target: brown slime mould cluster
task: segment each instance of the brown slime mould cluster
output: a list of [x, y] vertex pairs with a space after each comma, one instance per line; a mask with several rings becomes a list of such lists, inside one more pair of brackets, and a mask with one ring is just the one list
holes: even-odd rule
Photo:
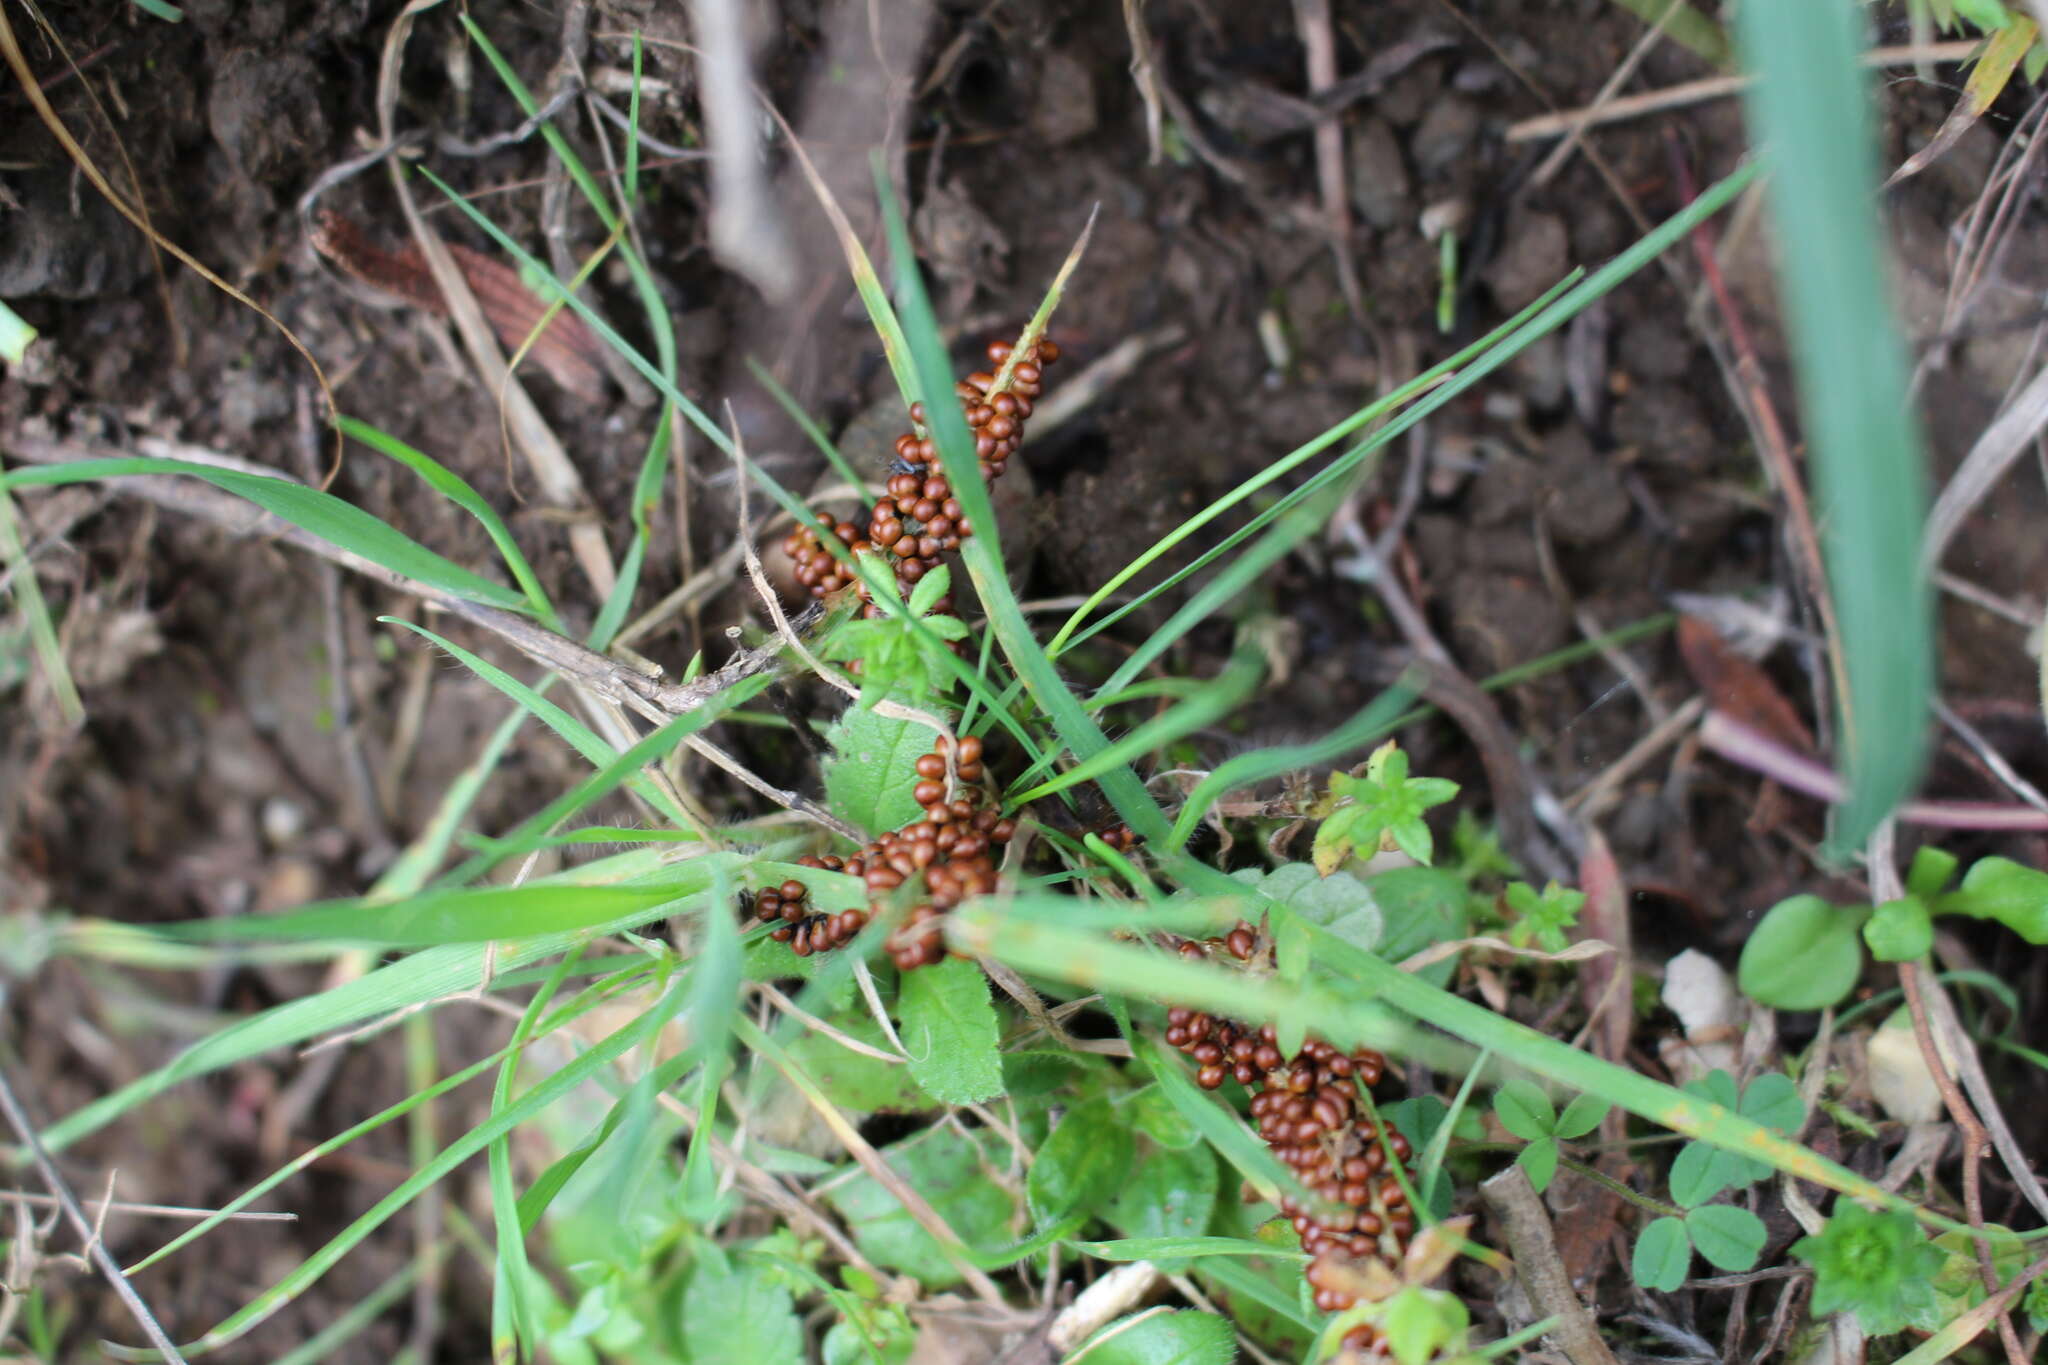
[[[939, 464], [935, 442], [929, 437], [922, 403], [912, 405], [910, 416], [917, 430], [898, 437], [886, 493], [870, 511], [866, 528], [819, 513], [816, 527], [801, 527], [783, 542], [794, 563], [797, 581], [814, 597], [823, 598], [854, 583], [854, 574], [824, 546], [820, 535], [834, 536], [852, 552], [879, 551], [892, 560], [899, 586], [905, 593], [974, 531]], [[1008, 387], [997, 392], [994, 372], [975, 372], [955, 387], [975, 443], [983, 481], [993, 483], [1022, 443], [1025, 423], [1043, 386], [1042, 367], [1057, 361], [1061, 349], [1049, 338], [1041, 337], [1012, 368]], [[989, 361], [999, 369], [1012, 357], [1012, 346], [997, 341], [986, 348]], [[864, 614], [877, 618], [883, 610], [870, 601]], [[943, 598], [935, 610], [948, 612], [951, 600]]]
[[[1165, 1040], [1198, 1063], [1197, 1083], [1215, 1090], [1230, 1076], [1252, 1091], [1251, 1114], [1262, 1139], [1320, 1203], [1316, 1208], [1284, 1195], [1280, 1205], [1312, 1259], [1305, 1272], [1319, 1310], [1336, 1313], [1356, 1304], [1351, 1263], [1376, 1259], [1398, 1261], [1416, 1225], [1401, 1178], [1389, 1163], [1407, 1163], [1411, 1146], [1403, 1135], [1372, 1120], [1359, 1102], [1361, 1089], [1373, 1088], [1385, 1071], [1385, 1057], [1367, 1048], [1348, 1054], [1325, 1042], [1309, 1038], [1291, 1059], [1282, 1055], [1273, 1026], [1257, 1028], [1180, 1006], [1169, 1010]], [[1246, 963], [1261, 951], [1257, 934], [1242, 923], [1222, 938], [1179, 944], [1181, 955], [1197, 959], [1219, 952]], [[1360, 1325], [1346, 1335], [1346, 1345], [1369, 1354], [1385, 1348], [1372, 1326]]]
[[946, 778], [948, 741], [941, 736], [932, 750], [916, 759], [914, 797], [923, 812], [922, 818], [870, 842], [851, 856], [806, 856], [799, 864], [860, 876], [868, 887], [869, 907], [830, 914], [809, 909], [806, 888], [794, 879], [754, 895], [752, 909], [756, 919], [782, 922], [769, 934], [801, 956], [842, 946], [856, 937], [899, 886], [922, 875], [922, 894], [884, 944], [899, 971], [935, 964], [946, 956], [940, 919], [965, 899], [994, 890], [998, 873], [992, 850], [1013, 838], [1015, 823], [984, 803], [982, 741], [973, 735], [961, 738], [954, 753], [955, 792], [948, 797]]

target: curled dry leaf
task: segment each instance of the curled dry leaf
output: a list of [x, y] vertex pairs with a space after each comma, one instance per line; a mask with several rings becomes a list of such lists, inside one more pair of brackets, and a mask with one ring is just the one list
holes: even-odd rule
[[[357, 223], [330, 209], [316, 216], [311, 241], [319, 252], [352, 277], [441, 317], [448, 315], [448, 308], [417, 245], [410, 242], [394, 250], [378, 245]], [[452, 242], [447, 247], [503, 346], [514, 353], [524, 346], [549, 307], [524, 285], [517, 272], [499, 261]], [[574, 313], [558, 310], [527, 352], [564, 389], [587, 402], [600, 403], [607, 397], [602, 368], [602, 345]]]
[[1809, 753], [1814, 749], [1813, 737], [1797, 711], [1757, 665], [1736, 652], [1705, 622], [1691, 615], [1680, 617], [1677, 634], [1685, 667], [1706, 694], [1712, 709], [1727, 715], [1798, 752]]

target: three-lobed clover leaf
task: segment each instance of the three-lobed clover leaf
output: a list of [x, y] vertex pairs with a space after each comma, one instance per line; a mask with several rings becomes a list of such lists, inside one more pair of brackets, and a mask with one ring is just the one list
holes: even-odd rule
[[1409, 776], [1408, 756], [1391, 740], [1372, 755], [1362, 778], [1334, 772], [1329, 781], [1329, 795], [1335, 806], [1320, 824], [1314, 841], [1313, 860], [1318, 872], [1327, 877], [1355, 853], [1368, 858], [1379, 851], [1400, 851], [1421, 864], [1429, 864], [1434, 852], [1433, 837], [1423, 816], [1427, 810], [1450, 801], [1459, 790], [1456, 783], [1443, 779]]
[[1591, 1094], [1580, 1094], [1559, 1114], [1544, 1091], [1532, 1081], [1517, 1079], [1506, 1082], [1496, 1094], [1493, 1111], [1505, 1129], [1528, 1144], [1517, 1155], [1516, 1164], [1521, 1167], [1535, 1190], [1542, 1193], [1554, 1176], [1559, 1160], [1559, 1142], [1583, 1137], [1597, 1127], [1612, 1106]]
[[1812, 1308], [1815, 1317], [1853, 1311], [1867, 1334], [1880, 1335], [1903, 1329], [1915, 1297], [1925, 1292], [1945, 1259], [1941, 1250], [1930, 1243], [1909, 1213], [1874, 1210], [1840, 1199], [1823, 1231], [1793, 1243], [1789, 1251], [1814, 1269]]
[[[1780, 1072], [1760, 1075], [1738, 1094], [1735, 1081], [1725, 1070], [1717, 1069], [1683, 1087], [1689, 1093], [1707, 1099], [1782, 1134], [1790, 1134], [1804, 1118], [1805, 1108], [1791, 1079]], [[1674, 1201], [1686, 1209], [1705, 1204], [1726, 1189], [1741, 1188], [1768, 1177], [1771, 1167], [1765, 1162], [1695, 1140], [1683, 1146], [1673, 1164], [1669, 1182]]]
[[1509, 941], [1519, 947], [1534, 946], [1546, 952], [1561, 952], [1569, 945], [1568, 932], [1575, 925], [1586, 898], [1583, 892], [1566, 889], [1551, 880], [1540, 894], [1527, 882], [1511, 883], [1505, 893], [1506, 904], [1515, 917], [1509, 929]]

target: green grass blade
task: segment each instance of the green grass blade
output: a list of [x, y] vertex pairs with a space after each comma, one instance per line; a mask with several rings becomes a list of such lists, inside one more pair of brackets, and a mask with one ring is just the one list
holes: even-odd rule
[[803, 407], [770, 372], [750, 355], [746, 361], [749, 371], [785, 413], [817, 447], [840, 478], [855, 489], [863, 489], [868, 481], [852, 465]]
[[457, 597], [527, 614], [533, 610], [521, 593], [485, 579], [439, 555], [361, 509], [331, 495], [284, 480], [175, 460], [139, 457], [84, 461], [0, 474], [0, 488], [66, 484], [134, 475], [182, 475], [197, 478], [245, 499], [332, 544], [373, 561], [394, 572]]
[[421, 1106], [477, 1078], [508, 1055], [510, 1048], [495, 1052], [415, 1092], [336, 1135], [323, 1140], [137, 1262], [124, 1268], [124, 1274], [132, 1276], [173, 1254], [221, 1224], [294, 1175], [360, 1137], [406, 1116]]
[[526, 939], [621, 923], [626, 927], [675, 912], [661, 907], [707, 890], [711, 882], [710, 860], [726, 855], [713, 854], [673, 865], [674, 883], [655, 886], [585, 886], [544, 882], [522, 886], [430, 890], [406, 899], [382, 904], [359, 898], [317, 903], [291, 912], [178, 922], [161, 926], [157, 932], [178, 940], [207, 942], [224, 940], [307, 941], [399, 948]]
[[1109, 1261], [1130, 1261], [1167, 1258], [1188, 1259], [1222, 1256], [1239, 1257], [1269, 1257], [1280, 1260], [1307, 1261], [1306, 1254], [1245, 1239], [1220, 1236], [1163, 1236], [1102, 1241], [1071, 1241], [1069, 1245], [1089, 1256]]
[[637, 1021], [621, 1027], [535, 1085], [526, 1094], [455, 1141], [288, 1274], [186, 1349], [193, 1356], [205, 1354], [234, 1342], [306, 1290], [343, 1257], [392, 1216], [491, 1142], [547, 1108], [602, 1071], [642, 1038]]
[[11, 496], [0, 485], [0, 570], [11, 569], [11, 574], [0, 574], [9, 584], [28, 626], [32, 646], [66, 725], [77, 726], [85, 720], [83, 703], [65, 660], [58, 636], [28, 553], [20, 539]]
[[[1963, 1226], [1926, 1211], [1751, 1119], [1576, 1049], [1402, 971], [1313, 924], [1301, 922], [1315, 944], [1314, 961], [1346, 988], [1338, 992], [1315, 980], [1292, 986], [1249, 978], [1074, 930], [1040, 925], [975, 901], [947, 918], [948, 939], [965, 952], [997, 957], [1020, 970], [1105, 992], [1176, 1002], [1259, 1023], [1306, 1017], [1315, 1033], [1342, 1045], [1380, 1045], [1366, 1002], [1375, 998], [1519, 1066], [1685, 1135], [1765, 1162], [1787, 1173], [1869, 1202], [1905, 1210], [1947, 1231]], [[1293, 915], [1286, 906], [1267, 900], [1274, 917]]]
[[20, 366], [25, 359], [28, 347], [36, 339], [37, 331], [4, 303], [0, 301], [0, 360], [11, 366]]
[[[485, 981], [486, 946], [480, 942], [429, 948], [312, 996], [288, 1001], [237, 1022], [189, 1047], [170, 1063], [82, 1107], [51, 1125], [42, 1135], [45, 1145], [56, 1152], [175, 1085], [279, 1048], [294, 1046], [316, 1036], [475, 989]], [[573, 947], [584, 935], [577, 931], [499, 944], [495, 953], [496, 984], [510, 979], [519, 969]], [[635, 910], [627, 921], [640, 922]], [[659, 866], [650, 858], [644, 866]]]
[[1349, 476], [1359, 462], [1478, 383], [1542, 336], [1553, 331], [1639, 270], [1728, 203], [1757, 177], [1760, 167], [1752, 161], [1702, 192], [1692, 203], [1550, 304], [1540, 306], [1533, 318], [1321, 471], [1258, 515], [1216, 547], [1071, 638], [1067, 647], [1080, 643], [1221, 558], [1265, 526]]
[[1033, 801], [1093, 779], [1112, 768], [1129, 763], [1221, 719], [1249, 696], [1262, 676], [1261, 658], [1255, 649], [1239, 649], [1221, 674], [1203, 684], [1189, 699], [1136, 727], [1128, 734], [1056, 776], [1005, 799], [1012, 805]]
[[[530, 1349], [539, 1341], [534, 1309], [526, 1291], [530, 1272], [524, 1242], [526, 1230], [513, 1182], [509, 1142], [502, 1135], [488, 1144], [487, 1159], [498, 1262], [493, 1308], [493, 1348], [495, 1358], [503, 1359], [508, 1346], [515, 1354], [523, 1342]], [[509, 1106], [521, 1051], [531, 1039], [568, 970], [575, 964], [574, 952], [564, 957], [521, 1014], [494, 1083], [489, 1116], [497, 1119]], [[505, 1319], [511, 1340], [505, 1342], [500, 1320]]]
[[[399, 618], [381, 616], [380, 621], [410, 629], [450, 654], [489, 684], [518, 703], [599, 769], [617, 760], [620, 752], [573, 716], [491, 663], [425, 628]], [[626, 779], [626, 785], [681, 829], [695, 829], [694, 822], [668, 794], [639, 772]]]
[[[1338, 423], [1244, 481], [1163, 536], [1097, 589], [1062, 625], [1047, 645], [1048, 654], [1058, 659], [1086, 618], [1125, 584], [1204, 525], [1356, 431], [1385, 416], [1511, 335], [1580, 278], [1584, 271], [1576, 270], [1489, 334]], [[1151, 591], [1140, 601], [1151, 599]]]
[[1290, 509], [1285, 517], [1253, 546], [1236, 557], [1221, 573], [1202, 587], [1120, 664], [1098, 691], [1109, 695], [1129, 686], [1140, 673], [1204, 619], [1251, 587], [1263, 574], [1324, 525], [1341, 502], [1346, 484], [1336, 484]]
[[497, 547], [506, 566], [521, 587], [535, 617], [552, 629], [561, 629], [553, 607], [529, 563], [497, 511], [462, 478], [431, 457], [375, 427], [352, 417], [337, 417], [337, 424], [345, 435], [389, 457], [413, 471], [434, 490], [469, 513], [481, 525]]
[[1392, 729], [1413, 695], [1405, 689], [1395, 687], [1377, 697], [1345, 724], [1318, 741], [1292, 746], [1276, 746], [1236, 756], [1218, 766], [1196, 786], [1185, 802], [1166, 843], [1167, 850], [1180, 850], [1209, 809], [1224, 793], [1274, 777], [1315, 767], [1358, 749]]
[[[372, 899], [394, 899], [414, 894], [424, 887], [447, 856], [461, 825], [530, 713], [516, 708], [500, 722], [476, 758], [454, 779], [419, 834], [378, 878], [368, 896]], [[553, 681], [552, 674], [540, 684], [543, 688]]]
[[1831, 594], [1834, 598], [1849, 696], [1838, 699], [1847, 751], [1848, 799], [1836, 814], [1832, 842], [1839, 850], [1855, 849], [1916, 785], [1924, 764], [1926, 719], [1933, 674], [1931, 598], [1920, 564], [1925, 468], [1917, 416], [1903, 405], [1909, 388], [1881, 240], [1871, 92], [1858, 63], [1863, 14], [1855, 5], [1823, 4], [1744, 4], [1736, 28], [1745, 62], [1758, 76], [1745, 95], [1752, 128], [1774, 170], [1768, 187], [1798, 389], [1809, 437]]
[[688, 738], [716, 721], [726, 711], [761, 693], [775, 681], [769, 673], [746, 679], [694, 710], [673, 718], [516, 827], [493, 851], [474, 854], [442, 879], [448, 883], [464, 883], [484, 874], [508, 857], [526, 850], [527, 841], [546, 838], [556, 825], [605, 796], [646, 766], [661, 761]]

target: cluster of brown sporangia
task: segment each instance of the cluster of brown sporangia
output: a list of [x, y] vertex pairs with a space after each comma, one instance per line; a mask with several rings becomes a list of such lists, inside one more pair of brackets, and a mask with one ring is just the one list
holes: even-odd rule
[[[1353, 1306], [1356, 1262], [1399, 1259], [1416, 1224], [1400, 1174], [1411, 1152], [1405, 1137], [1374, 1122], [1359, 1103], [1360, 1091], [1379, 1082], [1386, 1059], [1367, 1049], [1347, 1054], [1320, 1040], [1308, 1039], [1291, 1058], [1282, 1054], [1274, 1027], [1254, 1028], [1184, 1007], [1170, 1009], [1166, 1041], [1196, 1060], [1200, 1085], [1215, 1090], [1230, 1076], [1252, 1091], [1251, 1112], [1262, 1138], [1314, 1198], [1312, 1206], [1285, 1195], [1281, 1204], [1311, 1259], [1305, 1271], [1318, 1308], [1331, 1313]], [[795, 879], [752, 895], [747, 906], [801, 957], [843, 946], [862, 932], [896, 889], [921, 876], [922, 891], [884, 945], [899, 970], [910, 970], [944, 960], [942, 918], [960, 902], [996, 888], [995, 848], [1011, 839], [1016, 824], [988, 802], [980, 738], [967, 735], [954, 743], [943, 737], [916, 761], [915, 797], [923, 816], [851, 854], [803, 857], [799, 864], [860, 876], [868, 888], [869, 906], [830, 913], [812, 909], [807, 888]], [[818, 599], [853, 586], [866, 598], [868, 588], [826, 548], [822, 536], [836, 537], [850, 552], [878, 551], [891, 562], [904, 593], [974, 532], [940, 467], [932, 439], [908, 432], [897, 440], [887, 495], [872, 508], [865, 528], [824, 515], [784, 540], [799, 582]], [[997, 478], [1017, 449], [1041, 385], [1042, 366], [1059, 358], [1058, 346], [1043, 337], [1011, 368], [1009, 385], [998, 389], [995, 373], [974, 373], [956, 387], [986, 480]], [[1220, 938], [1177, 943], [1182, 955], [1271, 963], [1271, 947], [1247, 924]], [[1353, 1350], [1379, 1355], [1386, 1344], [1371, 1326], [1359, 1326], [1344, 1339]], [[1103, 836], [1112, 848], [1129, 852], [1138, 841], [1119, 825]], [[998, 370], [1011, 357], [1011, 346], [996, 342], [986, 353]], [[924, 430], [922, 405], [912, 406], [912, 421]], [[883, 609], [869, 600], [863, 610], [873, 618]]]
[[[1355, 1305], [1353, 1263], [1377, 1259], [1398, 1263], [1416, 1224], [1403, 1182], [1411, 1145], [1402, 1134], [1373, 1120], [1362, 1108], [1359, 1091], [1374, 1087], [1385, 1072], [1385, 1057], [1366, 1048], [1347, 1054], [1323, 1041], [1309, 1037], [1291, 1058], [1282, 1054], [1273, 1025], [1257, 1028], [1181, 1006], [1169, 1010], [1165, 1040], [1198, 1063], [1197, 1083], [1215, 1090], [1230, 1076], [1253, 1092], [1249, 1109], [1263, 1140], [1320, 1203], [1314, 1208], [1284, 1194], [1280, 1204], [1312, 1259], [1305, 1271], [1319, 1310], [1336, 1313]], [[1218, 956], [1272, 967], [1272, 949], [1249, 925], [1240, 924], [1227, 935], [1203, 941], [1180, 941], [1179, 953], [1194, 960]], [[1361, 1325], [1346, 1335], [1345, 1344], [1362, 1352], [1377, 1353], [1385, 1343], [1371, 1326]]]

